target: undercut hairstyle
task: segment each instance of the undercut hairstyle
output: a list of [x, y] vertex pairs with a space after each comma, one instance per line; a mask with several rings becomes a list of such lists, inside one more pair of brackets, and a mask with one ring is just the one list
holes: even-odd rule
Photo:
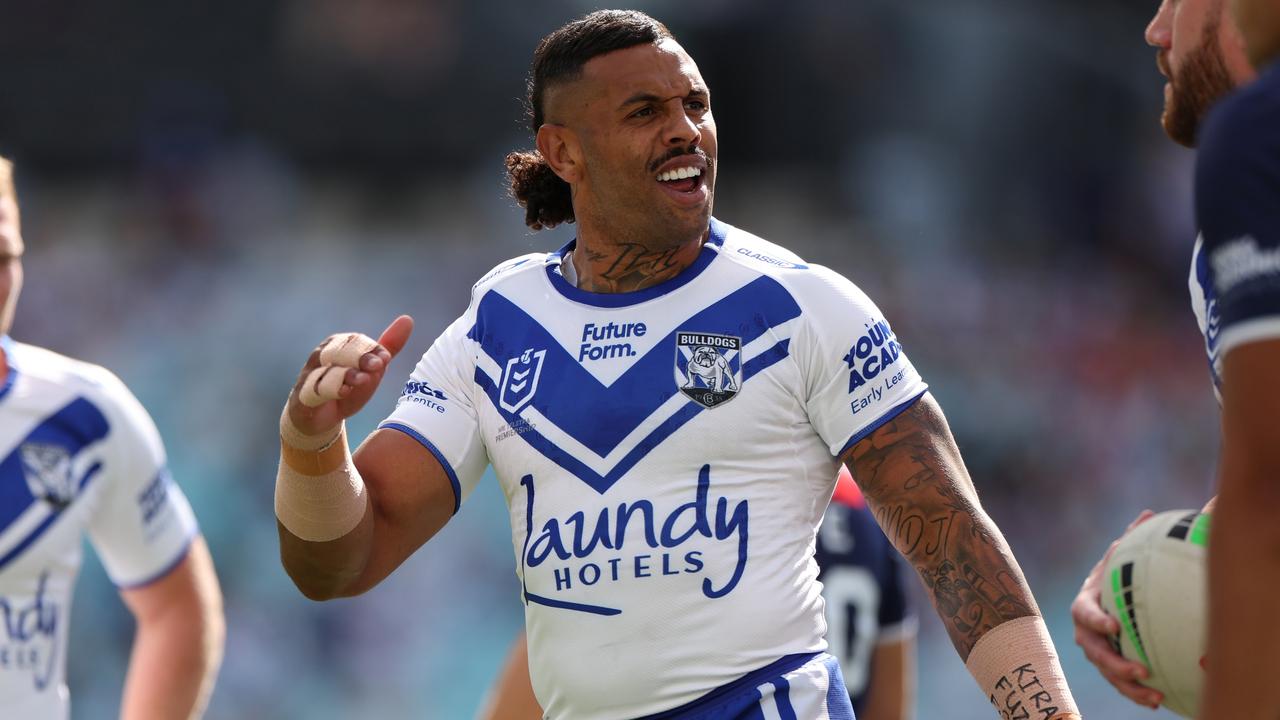
[[[544, 123], [544, 97], [548, 87], [579, 79], [586, 63], [597, 56], [640, 45], [657, 43], [673, 36], [665, 25], [641, 12], [624, 10], [603, 10], [589, 14], [562, 27], [543, 38], [537, 46], [527, 83], [526, 110], [531, 129], [535, 135]], [[515, 151], [508, 154], [505, 162], [510, 181], [510, 194], [526, 212], [525, 221], [530, 228], [539, 230], [575, 220], [570, 187], [552, 169], [536, 148], [529, 151]]]

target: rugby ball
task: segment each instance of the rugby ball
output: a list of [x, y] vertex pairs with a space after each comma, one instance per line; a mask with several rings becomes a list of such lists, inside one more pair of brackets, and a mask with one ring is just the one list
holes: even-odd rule
[[1205, 653], [1208, 599], [1207, 576], [1207, 541], [1210, 517], [1195, 510], [1177, 510], [1158, 513], [1123, 536], [1107, 563], [1101, 591], [1102, 607], [1120, 622], [1119, 637], [1114, 639], [1118, 651], [1127, 659], [1146, 665], [1151, 676], [1142, 683], [1164, 694], [1163, 706], [1183, 717], [1193, 717], [1199, 705], [1204, 674], [1201, 661]]

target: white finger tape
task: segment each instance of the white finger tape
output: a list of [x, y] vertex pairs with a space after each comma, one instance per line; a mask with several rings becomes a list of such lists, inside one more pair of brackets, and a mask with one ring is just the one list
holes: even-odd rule
[[329, 365], [341, 366], [359, 369], [359, 360], [362, 356], [378, 347], [377, 343], [369, 337], [359, 333], [349, 333], [335, 336], [325, 343], [320, 352], [320, 362], [322, 366]]
[[348, 367], [328, 365], [323, 365], [312, 370], [305, 380], [299, 393], [299, 401], [309, 407], [316, 407], [326, 402], [340, 397], [339, 392], [344, 382]]

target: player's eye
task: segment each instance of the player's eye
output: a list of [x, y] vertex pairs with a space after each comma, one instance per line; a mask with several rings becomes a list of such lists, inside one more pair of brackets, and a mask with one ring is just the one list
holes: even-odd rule
[[686, 102], [686, 108], [692, 111], [699, 112], [705, 112], [708, 108], [707, 103], [700, 99], [694, 99]]
[[635, 118], [644, 118], [653, 116], [655, 112], [654, 108], [650, 106], [645, 106], [632, 113], [630, 117]]

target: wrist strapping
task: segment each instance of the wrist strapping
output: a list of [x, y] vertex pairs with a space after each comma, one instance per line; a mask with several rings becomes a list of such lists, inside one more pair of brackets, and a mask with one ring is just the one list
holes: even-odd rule
[[1010, 620], [990, 630], [980, 638], [967, 659], [966, 666], [1001, 717], [1026, 717], [1044, 720], [1053, 718], [1079, 716], [1079, 712], [1072, 697], [1053, 644], [1042, 618], [1033, 615]]
[[289, 532], [306, 541], [325, 542], [340, 538], [355, 528], [363, 517], [367, 502], [366, 488], [352, 461], [343, 423], [330, 432], [314, 436], [304, 434], [293, 425], [286, 409], [281, 418], [281, 457], [275, 490], [275, 510], [277, 518]]

